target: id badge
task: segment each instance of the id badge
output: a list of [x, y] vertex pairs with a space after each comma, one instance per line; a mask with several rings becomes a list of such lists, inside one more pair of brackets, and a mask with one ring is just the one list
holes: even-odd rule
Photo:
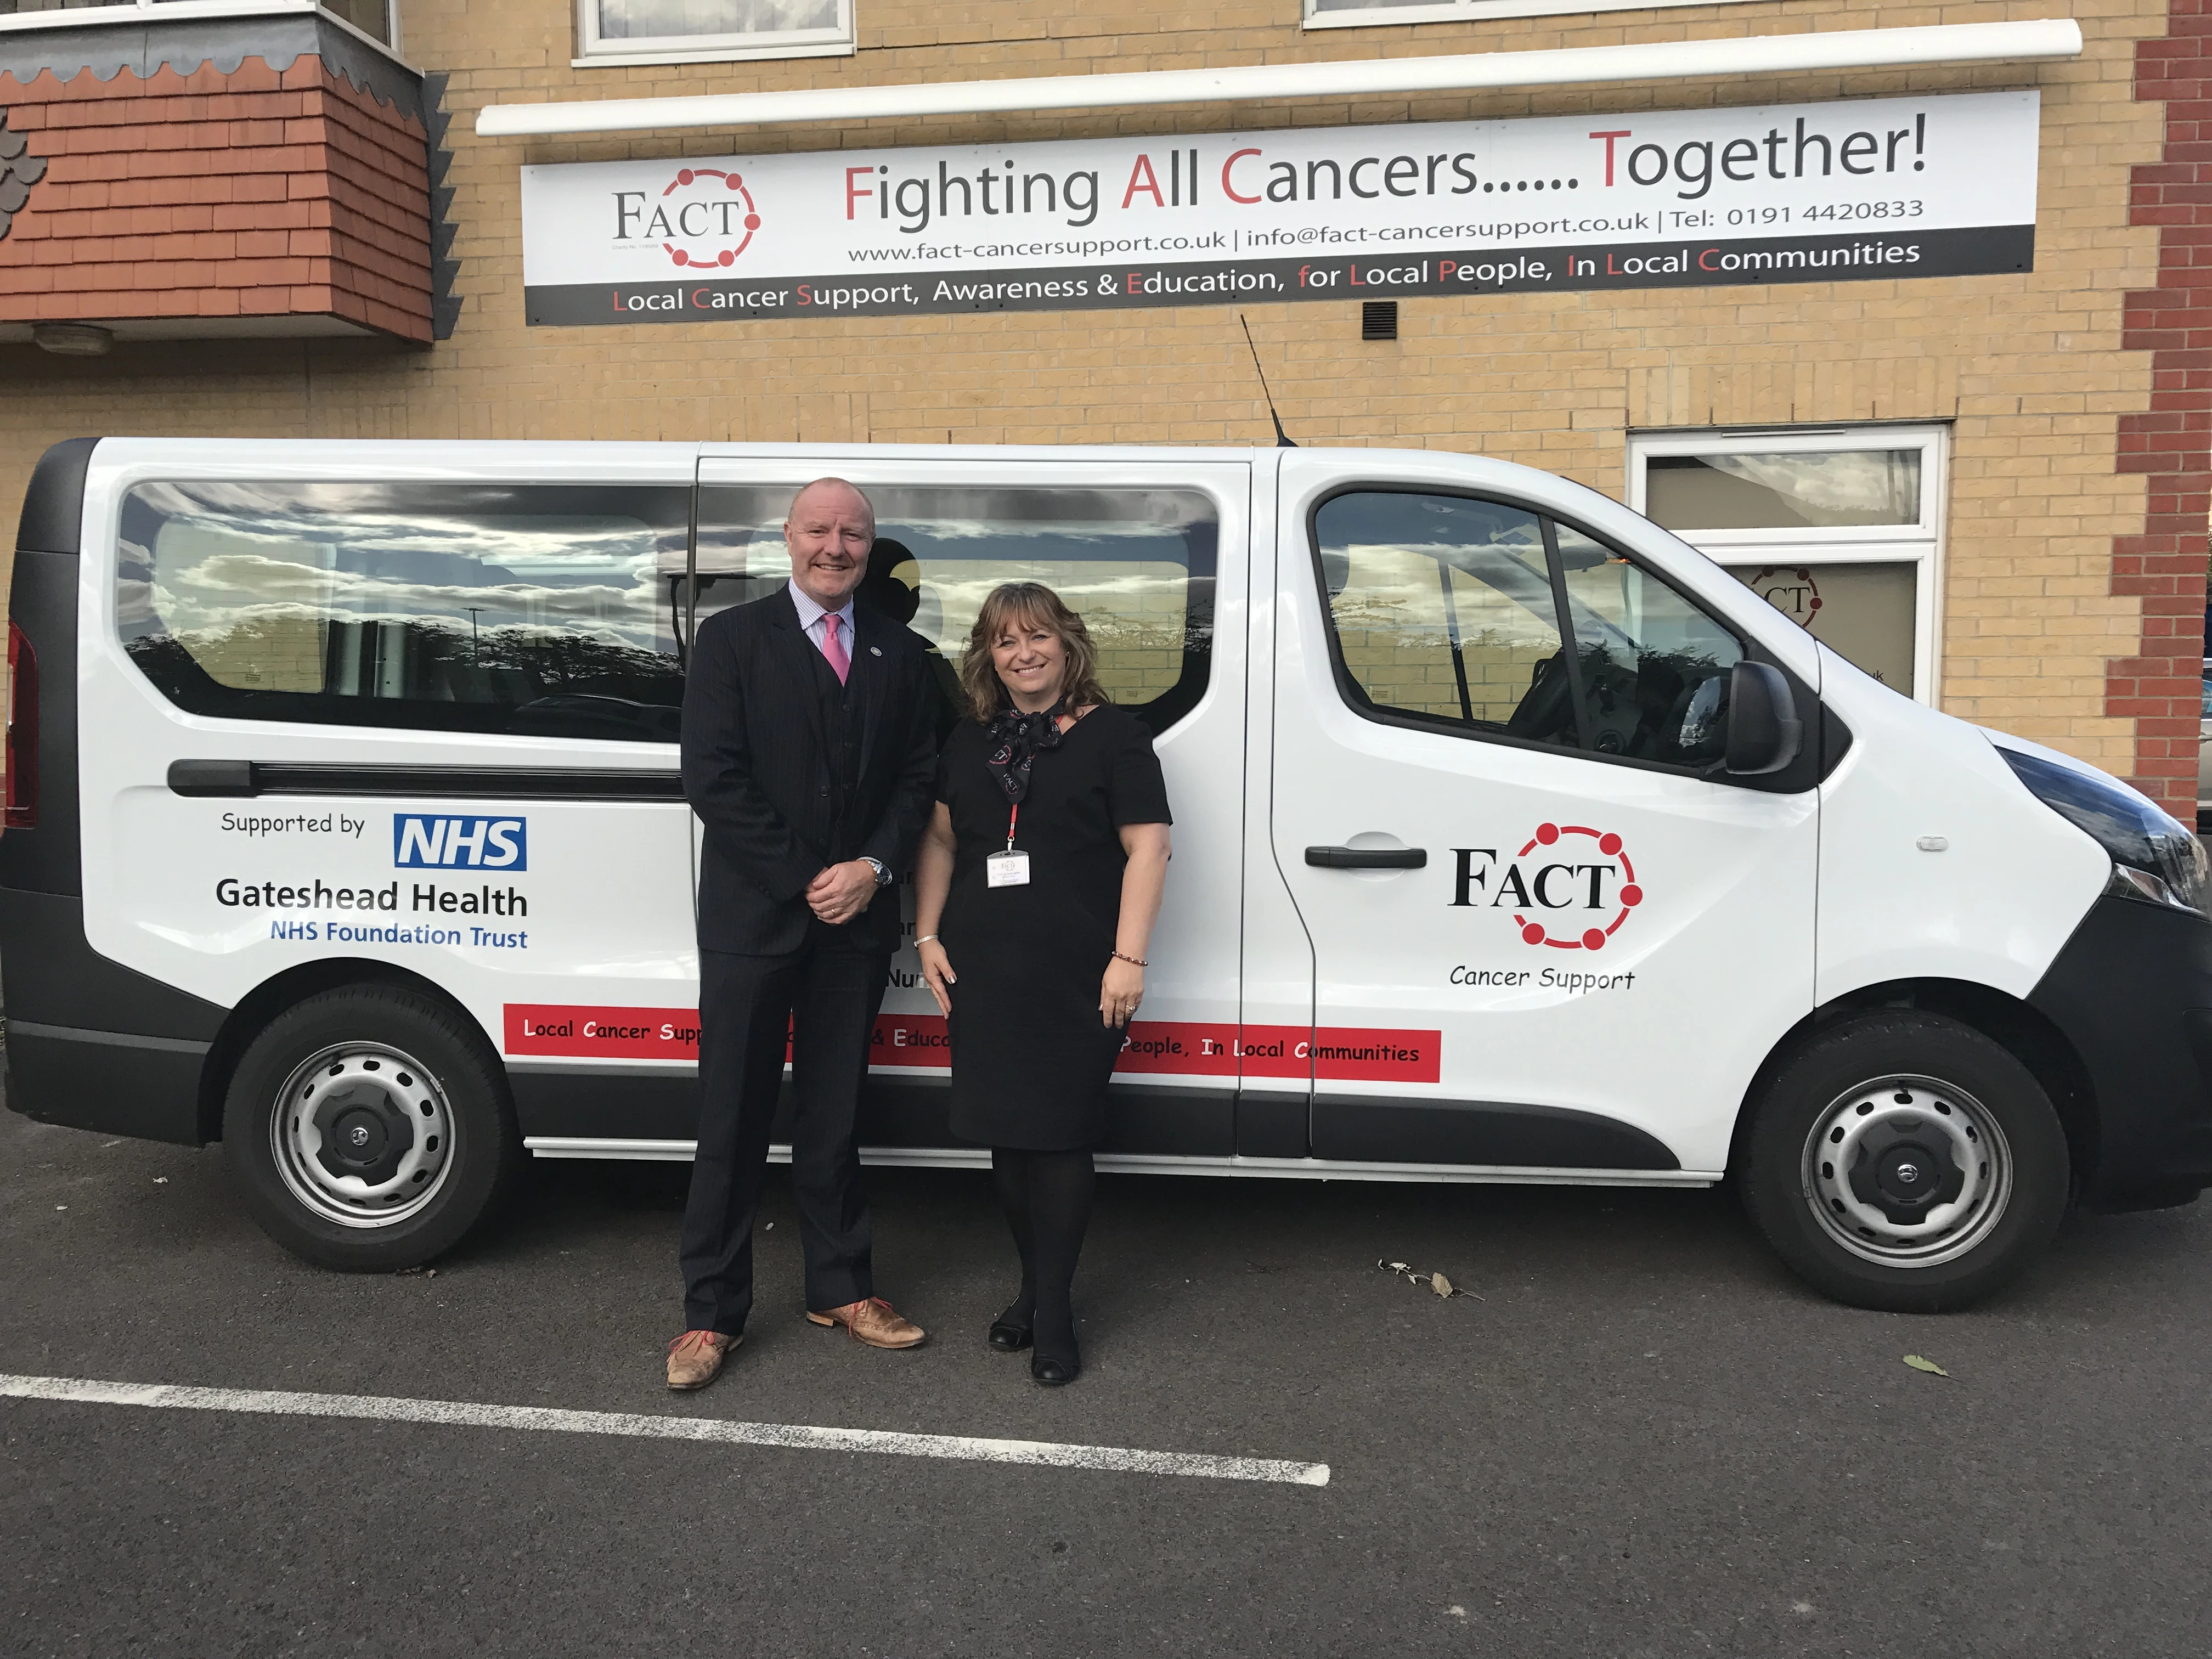
[[994, 888], [1030, 884], [1030, 855], [1025, 852], [1003, 851], [990, 854], [987, 859], [987, 886]]

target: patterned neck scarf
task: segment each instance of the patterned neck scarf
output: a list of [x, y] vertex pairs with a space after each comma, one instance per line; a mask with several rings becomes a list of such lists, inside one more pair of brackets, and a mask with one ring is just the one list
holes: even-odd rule
[[1011, 804], [1018, 804], [1025, 798], [1036, 755], [1059, 747], [1063, 735], [1058, 723], [1066, 707], [1064, 696], [1047, 710], [1026, 714], [1011, 706], [1000, 710], [988, 727], [987, 763]]

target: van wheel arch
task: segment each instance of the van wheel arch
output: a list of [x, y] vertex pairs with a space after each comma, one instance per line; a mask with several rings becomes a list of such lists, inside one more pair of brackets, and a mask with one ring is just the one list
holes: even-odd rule
[[[379, 985], [409, 990], [446, 1006], [469, 1028], [482, 1030], [475, 1017], [435, 981], [392, 963], [375, 959], [335, 957], [303, 963], [265, 981], [244, 997], [224, 1020], [203, 1065], [197, 1103], [198, 1133], [203, 1144], [221, 1141], [225, 1102], [240, 1059], [259, 1033], [284, 1012], [308, 998], [333, 990]], [[505, 1069], [495, 1043], [485, 1034], [496, 1074], [504, 1083]]]
[[1775, 1074], [1814, 1034], [1840, 1020], [1880, 1009], [1911, 1010], [1940, 1015], [1968, 1027], [2000, 1045], [2027, 1067], [2046, 1091], [2065, 1133], [2075, 1190], [2078, 1193], [2094, 1177], [2100, 1144], [2100, 1122], [2093, 1085], [2079, 1054], [2056, 1025], [2027, 1003], [1984, 985], [1944, 978], [1891, 981], [1862, 988], [1826, 1004], [1784, 1033], [1765, 1056], [1740, 1103], [1728, 1162], [1731, 1178], [1743, 1170], [1754, 1103], [1761, 1098]]

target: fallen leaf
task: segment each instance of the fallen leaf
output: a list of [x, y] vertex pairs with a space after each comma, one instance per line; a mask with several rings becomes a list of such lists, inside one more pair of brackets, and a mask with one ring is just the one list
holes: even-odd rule
[[168, 1177], [154, 1177], [154, 1184], [167, 1184]]
[[1907, 1354], [1903, 1357], [1903, 1363], [1917, 1370], [1942, 1376], [1948, 1377], [1950, 1374], [1935, 1363], [1917, 1354]]
[[1449, 1279], [1441, 1271], [1431, 1274], [1431, 1285], [1437, 1296], [1449, 1297], [1454, 1294], [1454, 1288]]

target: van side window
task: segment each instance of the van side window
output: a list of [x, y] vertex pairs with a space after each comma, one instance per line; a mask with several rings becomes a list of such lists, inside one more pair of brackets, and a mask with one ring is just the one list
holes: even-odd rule
[[1522, 509], [1460, 497], [1364, 490], [1332, 497], [1316, 513], [1316, 527], [1323, 583], [1338, 652], [1355, 699], [1372, 710], [1414, 716], [1425, 723], [1570, 745], [1578, 739], [1540, 519]]
[[1565, 524], [1554, 522], [1553, 530], [1577, 641], [1579, 672], [1590, 726], [1589, 745], [1600, 752], [1672, 764], [1694, 764], [1717, 757], [1729, 674], [1744, 653], [1736, 638], [1681, 595], [1617, 551]]
[[[1626, 556], [1573, 526], [1509, 504], [1411, 491], [1363, 489], [1328, 498], [1315, 512], [1316, 552], [1337, 661], [1347, 700], [1375, 717], [1672, 766], [1701, 767], [1718, 758], [1723, 739], [1729, 671], [1744, 657], [1741, 641], [1715, 619]], [[1563, 607], [1574, 648], [1563, 649]]]
[[674, 743], [684, 684], [672, 624], [673, 582], [682, 580], [690, 496], [683, 487], [178, 482], [138, 485], [124, 501], [118, 545], [119, 629], [125, 650], [175, 705], [193, 714], [268, 720]]
[[[859, 598], [921, 637], [942, 696], [940, 724], [947, 727], [964, 708], [956, 674], [981, 600], [1000, 583], [1024, 580], [1048, 584], [1083, 617], [1098, 653], [1097, 679], [1115, 702], [1161, 732], [1195, 706], [1205, 689], [1211, 662], [1218, 514], [1203, 491], [1168, 488], [866, 484], [878, 532]], [[708, 485], [701, 489], [696, 581], [683, 621], [687, 629], [718, 611], [767, 596], [787, 583], [791, 568], [781, 527], [793, 492], [789, 483]]]

